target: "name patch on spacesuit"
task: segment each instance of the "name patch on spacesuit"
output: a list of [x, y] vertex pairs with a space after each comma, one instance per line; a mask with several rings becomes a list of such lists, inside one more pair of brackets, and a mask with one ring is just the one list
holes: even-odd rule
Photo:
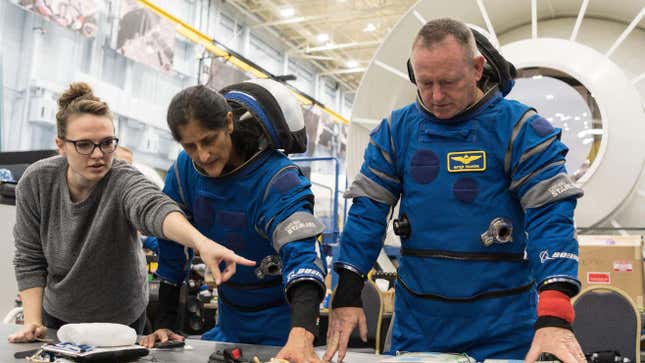
[[301, 229], [306, 228], [314, 229], [317, 225], [313, 222], [308, 222], [304, 221], [294, 220], [284, 227], [285, 232], [289, 235], [291, 235]]
[[562, 181], [548, 188], [548, 190], [553, 197], [556, 197], [565, 192], [571, 189], [576, 187], [575, 185], [567, 181]]
[[309, 212], [298, 211], [300, 212], [296, 212], [280, 223], [276, 227], [273, 234], [273, 246], [278, 253], [284, 244], [291, 242], [308, 239], [313, 239], [325, 230], [325, 225]]
[[449, 172], [465, 172], [486, 171], [486, 155], [485, 151], [464, 151], [462, 152], [449, 152], [447, 155], [447, 164]]

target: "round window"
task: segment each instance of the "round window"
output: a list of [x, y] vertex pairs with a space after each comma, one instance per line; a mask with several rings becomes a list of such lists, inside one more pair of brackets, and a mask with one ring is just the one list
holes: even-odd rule
[[592, 164], [599, 150], [600, 142], [604, 132], [600, 115], [597, 104], [588, 89], [573, 77], [563, 72], [548, 68], [538, 67], [540, 68], [527, 68], [519, 70], [515, 86], [507, 97], [511, 99], [515, 99], [536, 109], [539, 114], [546, 119], [554, 126], [562, 129], [562, 140], [569, 148], [566, 165], [569, 174], [576, 180], [580, 179]]

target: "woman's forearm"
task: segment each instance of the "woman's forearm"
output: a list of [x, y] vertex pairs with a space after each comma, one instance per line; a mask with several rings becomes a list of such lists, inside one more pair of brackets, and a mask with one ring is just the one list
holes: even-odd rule
[[166, 238], [191, 248], [199, 250], [200, 243], [203, 243], [205, 237], [184, 217], [184, 215], [178, 212], [172, 212], [167, 215], [163, 222], [163, 232]]
[[44, 287], [33, 287], [20, 292], [23, 307], [24, 321], [25, 325], [32, 323], [42, 325], [42, 307]]

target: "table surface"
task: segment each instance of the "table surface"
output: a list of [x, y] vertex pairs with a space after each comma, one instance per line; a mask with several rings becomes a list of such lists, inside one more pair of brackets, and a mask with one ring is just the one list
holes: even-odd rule
[[[257, 355], [261, 358], [267, 360], [278, 352], [281, 347], [260, 346], [254, 345], [225, 343], [219, 342], [187, 339], [185, 344], [189, 347], [185, 349], [182, 348], [170, 350], [151, 350], [149, 355], [139, 359], [138, 362], [169, 362], [171, 363], [198, 362], [208, 363], [209, 356], [215, 351], [236, 346], [242, 349], [244, 357], [249, 358], [250, 354]], [[21, 326], [10, 324], [0, 324], [0, 362], [26, 362], [26, 360], [19, 360], [14, 358], [14, 353], [38, 348], [44, 343], [32, 343], [12, 344], [7, 341], [7, 337], [18, 329]], [[348, 352], [346, 357], [342, 362], [351, 363], [373, 363], [377, 360], [373, 354], [369, 354], [352, 352]], [[321, 358], [324, 352], [324, 347], [317, 347], [316, 351]], [[48, 333], [48, 338], [55, 338], [55, 332], [50, 330]]]

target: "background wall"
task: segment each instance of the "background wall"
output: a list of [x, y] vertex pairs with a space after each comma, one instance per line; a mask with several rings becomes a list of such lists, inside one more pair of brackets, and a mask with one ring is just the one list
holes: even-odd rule
[[[174, 35], [169, 43], [172, 63], [167, 70], [138, 62], [127, 56], [118, 43], [120, 20], [128, 7], [138, 3], [133, 0], [97, 0], [95, 36], [87, 38], [79, 31], [58, 24], [55, 19], [49, 20], [18, 5], [18, 0], [0, 1], [0, 46], [4, 53], [3, 72], [4, 107], [0, 129], [0, 151], [54, 148], [56, 97], [73, 81], [82, 80], [92, 84], [98, 96], [107, 101], [115, 113], [122, 144], [134, 150], [136, 160], [162, 170], [166, 170], [180, 149], [172, 141], [165, 122], [165, 110], [172, 96], [182, 88], [208, 80], [211, 55], [182, 36]], [[353, 94], [315, 72], [315, 68], [306, 61], [295, 61], [286, 55], [285, 46], [266, 32], [253, 30], [246, 26], [244, 15], [229, 7], [225, 2], [215, 1], [162, 0], [155, 3], [172, 14], [275, 74], [293, 74], [298, 77], [291, 85], [323, 102], [332, 109], [347, 117], [351, 111]], [[141, 51], [140, 58], [145, 58], [150, 44], [141, 42]], [[30, 1], [20, 0], [23, 4]]]
[[[567, 99], [554, 99], [559, 95], [533, 87], [524, 88], [539, 97], [552, 99], [552, 107], [539, 107], [538, 112], [553, 113], [552, 124], [563, 129], [572, 154], [581, 152], [593, 161], [588, 166], [568, 165], [570, 173], [582, 172], [575, 176], [585, 191], [585, 196], [577, 202], [576, 221], [579, 227], [617, 228], [613, 233], [642, 233], [645, 229], [645, 183], [642, 176], [645, 163], [645, 148], [641, 147], [645, 133], [645, 59], [638, 54], [645, 54], [645, 4], [639, 0], [620, 0], [609, 2], [598, 0], [540, 0], [524, 1], [502, 0], [456, 0], [449, 2], [423, 0], [416, 3], [399, 21], [373, 57], [360, 85], [354, 104], [349, 135], [351, 145], [348, 151], [348, 175], [351, 180], [359, 170], [368, 132], [394, 109], [414, 101], [415, 89], [408, 79], [405, 66], [414, 36], [424, 23], [434, 18], [453, 17], [462, 20], [487, 35], [508, 59], [525, 72], [526, 80], [531, 81], [531, 73], [548, 69], [570, 84], [590, 106], [586, 115], [568, 114], [564, 111], [569, 105]], [[523, 101], [528, 94], [519, 92], [510, 96]], [[642, 230], [626, 231], [620, 227], [642, 227]], [[574, 121], [580, 121], [583, 129], [573, 127]]]

